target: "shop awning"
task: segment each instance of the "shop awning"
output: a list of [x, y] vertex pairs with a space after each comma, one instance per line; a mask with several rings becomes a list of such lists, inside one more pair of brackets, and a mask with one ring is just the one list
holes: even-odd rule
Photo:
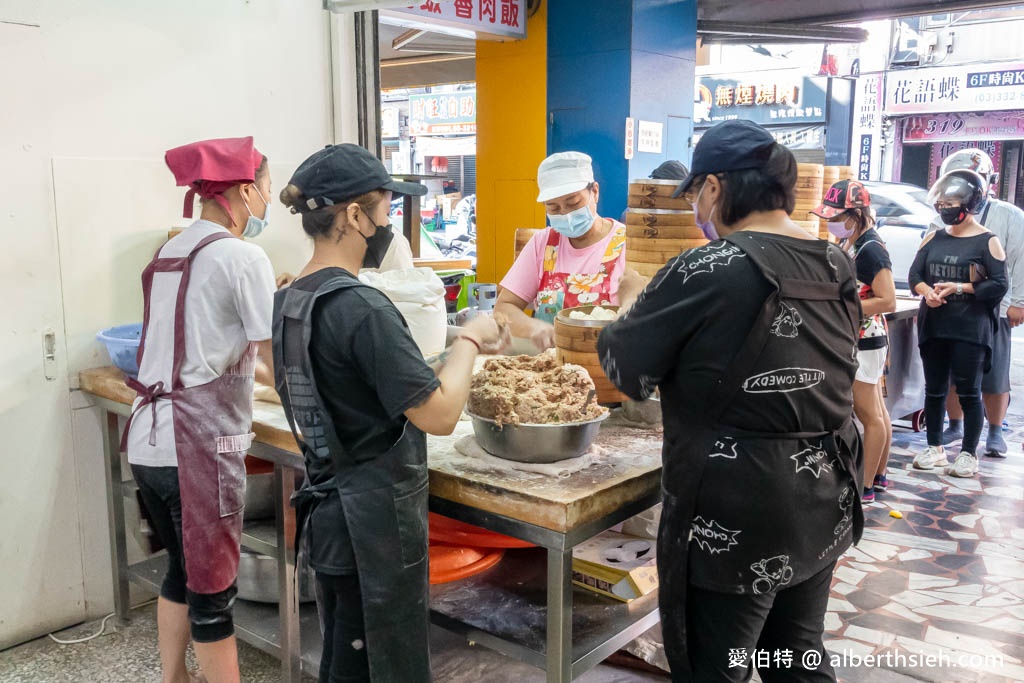
[[922, 0], [818, 0], [811, 2], [804, 0], [704, 0], [698, 3], [699, 18], [707, 21], [741, 22], [750, 24], [790, 22], [812, 24], [837, 24], [865, 20], [912, 16], [1019, 5], [1021, 0], [945, 0], [941, 3]]
[[859, 42], [865, 38], [857, 36], [860, 29], [835, 25], [867, 20], [923, 15], [1019, 5], [1021, 0], [946, 0], [941, 3], [922, 0], [803, 0], [702, 0], [698, 5], [698, 33], [708, 42], [732, 42], [756, 39], [760, 42]]

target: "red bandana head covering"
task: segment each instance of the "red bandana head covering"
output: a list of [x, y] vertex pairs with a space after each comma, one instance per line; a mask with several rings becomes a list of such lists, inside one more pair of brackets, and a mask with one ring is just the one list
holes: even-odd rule
[[212, 198], [233, 218], [229, 205], [222, 193], [238, 184], [255, 182], [255, 173], [263, 161], [263, 155], [253, 147], [253, 137], [229, 138], [200, 141], [166, 151], [165, 162], [174, 175], [177, 186], [186, 186], [190, 188], [185, 196], [183, 216], [192, 219], [194, 198], [197, 194], [204, 199]]

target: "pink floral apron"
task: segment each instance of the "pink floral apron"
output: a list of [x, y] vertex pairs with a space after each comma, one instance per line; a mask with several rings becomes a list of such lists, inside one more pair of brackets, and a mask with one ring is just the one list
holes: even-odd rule
[[587, 305], [614, 305], [611, 290], [617, 276], [616, 267], [626, 241], [626, 230], [624, 225], [613, 223], [613, 235], [602, 258], [600, 270], [596, 273], [571, 273], [557, 272], [556, 268], [560, 237], [559, 233], [551, 229], [545, 251], [544, 268], [538, 293], [534, 302], [534, 317], [552, 323], [560, 309]]

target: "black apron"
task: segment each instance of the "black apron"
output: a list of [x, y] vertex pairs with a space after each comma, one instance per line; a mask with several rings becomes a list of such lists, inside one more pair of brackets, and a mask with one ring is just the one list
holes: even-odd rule
[[[404, 436], [384, 455], [361, 460], [342, 446], [316, 384], [309, 352], [314, 305], [319, 297], [342, 289], [367, 286], [340, 276], [323, 283], [314, 293], [290, 287], [276, 294], [273, 327], [276, 389], [307, 465], [315, 461], [332, 463], [333, 477], [312, 484], [308, 479], [293, 497], [298, 525], [297, 550], [313, 509], [328, 496], [339, 496], [352, 546], [361, 589], [367, 650], [371, 679], [377, 683], [413, 683], [431, 681], [429, 650], [429, 590], [427, 548], [428, 471], [425, 456]], [[301, 344], [291, 342], [293, 326], [301, 327]]]
[[[684, 377], [670, 377], [661, 385], [663, 405], [701, 406], [681, 411], [665, 410], [665, 421], [676, 421], [675, 434], [686, 435], [682, 442], [665, 441], [662, 488], [664, 504], [658, 540], [659, 599], [663, 634], [674, 681], [691, 680], [687, 647], [686, 596], [690, 580], [691, 547], [725, 556], [732, 547], [770, 534], [772, 519], [761, 520], [745, 536], [698, 515], [698, 503], [716, 494], [700, 488], [710, 458], [717, 457], [738, 464], [738, 478], [726, 485], [756, 495], [756, 481], [743, 481], [743, 457], [755, 456], [762, 477], [766, 466], [793, 477], [793, 468], [814, 467], [813, 462], [828, 462], [829, 471], [834, 471], [831, 510], [806, 510], [808, 536], [826, 552], [811, 557], [819, 566], [790, 567], [788, 557], [767, 557], [749, 566], [741, 587], [729, 592], [763, 594], [801, 582], [833, 561], [853, 542], [859, 541], [863, 526], [859, 484], [862, 455], [859, 433], [852, 421], [852, 392], [848, 411], [833, 409], [828, 426], [813, 432], [748, 431], [741, 426], [744, 402], [748, 408], [770, 391], [782, 392], [825, 380], [833, 371], [852, 386], [860, 312], [854, 279], [850, 278], [845, 296], [837, 276], [830, 281], [798, 278], [809, 270], [770, 262], [756, 235], [738, 233], [724, 239], [743, 250], [773, 287], [740, 350], [706, 396], [696, 397], [687, 391]], [[836, 311], [842, 318], [827, 334], [811, 329], [813, 320], [795, 313], [798, 308], [808, 311], [816, 302], [841, 302]], [[815, 356], [814, 345], [821, 350], [819, 357], [833, 359], [821, 376], [794, 366], [816, 368], [806, 357]], [[797, 445], [816, 444], [807, 461], [795, 462]], [[802, 333], [809, 336], [812, 352], [793, 341]], [[808, 477], [800, 485], [813, 492], [815, 480]], [[848, 258], [836, 249], [828, 258]], [[735, 574], [725, 580], [740, 581]]]

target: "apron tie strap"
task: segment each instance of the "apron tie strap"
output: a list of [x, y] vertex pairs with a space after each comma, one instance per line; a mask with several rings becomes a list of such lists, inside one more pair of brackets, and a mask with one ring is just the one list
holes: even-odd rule
[[159, 381], [147, 387], [135, 379], [127, 376], [124, 381], [130, 388], [134, 389], [142, 400], [129, 417], [121, 440], [121, 450], [126, 452], [127, 440], [131, 424], [138, 412], [150, 405], [152, 413], [151, 427], [148, 442], [151, 447], [156, 447], [156, 431], [157, 425], [156, 408], [158, 399], [168, 396], [170, 392], [165, 391], [165, 385], [163, 381]]

